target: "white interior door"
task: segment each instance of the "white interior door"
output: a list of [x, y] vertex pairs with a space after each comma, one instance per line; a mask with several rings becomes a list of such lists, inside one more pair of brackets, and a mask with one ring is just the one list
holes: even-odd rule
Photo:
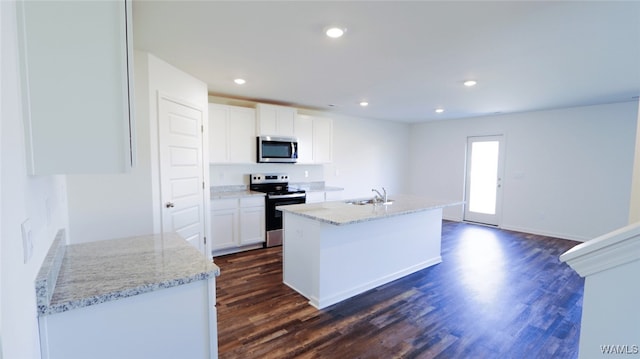
[[159, 103], [159, 120], [160, 174], [162, 213], [162, 232], [176, 232], [204, 254], [206, 249], [205, 241], [204, 194], [203, 149], [202, 132], [203, 111], [188, 105], [160, 96]]
[[471, 137], [467, 138], [467, 162], [465, 192], [465, 207], [464, 220], [498, 226], [501, 208], [502, 181], [504, 150], [502, 135], [491, 136]]

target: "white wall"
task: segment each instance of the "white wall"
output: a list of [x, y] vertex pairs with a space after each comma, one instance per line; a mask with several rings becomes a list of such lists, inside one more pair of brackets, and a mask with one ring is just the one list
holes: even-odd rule
[[391, 197], [395, 194], [409, 193], [409, 182], [410, 170], [408, 154], [410, 137], [409, 126], [404, 123], [343, 116], [333, 116], [334, 140], [334, 162], [325, 166], [325, 179], [328, 185], [338, 186], [345, 188], [343, 198], [366, 197], [374, 197], [371, 189], [385, 187]]
[[[25, 157], [26, 151], [21, 102], [17, 52], [15, 2], [3, 1], [0, 4], [1, 32], [1, 68], [0, 73], [2, 87], [1, 94], [1, 180], [1, 204], [0, 271], [1, 275], [0, 302], [0, 328], [2, 328], [2, 355], [6, 358], [40, 358], [34, 280], [48, 250], [58, 230], [62, 228], [68, 228], [65, 176], [48, 176], [32, 177], [27, 175], [26, 161]], [[23, 252], [21, 234], [21, 225], [27, 218], [31, 221], [33, 240], [33, 256], [27, 263], [23, 263]]]
[[[158, 150], [157, 105], [158, 92], [202, 108], [206, 117], [207, 112], [207, 85], [150, 54], [136, 50], [134, 54], [135, 102], [135, 165], [131, 173], [114, 175], [68, 175], [70, 242], [75, 243], [160, 232], [161, 228], [161, 215]], [[205, 171], [205, 182], [208, 183], [208, 171]]]
[[135, 164], [131, 172], [126, 174], [102, 175], [67, 175], [70, 229], [69, 236], [71, 243], [80, 243], [98, 240], [148, 234], [154, 232], [154, 222], [152, 202], [151, 152], [150, 135], [148, 80], [148, 62], [145, 54], [136, 52], [134, 56], [135, 124], [135, 140], [134, 144]]
[[258, 173], [288, 173], [290, 178], [289, 183], [298, 183], [324, 181], [324, 165], [318, 165], [280, 164], [256, 163], [251, 164], [239, 164], [223, 165], [217, 164], [209, 166], [211, 182], [211, 186], [249, 185], [249, 174]]
[[[465, 150], [467, 136], [505, 134], [505, 174], [503, 179], [502, 228], [584, 241], [626, 225], [629, 217], [630, 195], [638, 106], [638, 102], [621, 103], [515, 114], [489, 116], [480, 118], [435, 122], [413, 125], [411, 132], [411, 188], [414, 193], [436, 198], [462, 200], [464, 195]], [[462, 218], [462, 208], [449, 208], [444, 210], [447, 218], [458, 220]]]
[[633, 172], [631, 194], [630, 206], [629, 223], [640, 222], [640, 101], [639, 106], [637, 118], [636, 142], [634, 159]]

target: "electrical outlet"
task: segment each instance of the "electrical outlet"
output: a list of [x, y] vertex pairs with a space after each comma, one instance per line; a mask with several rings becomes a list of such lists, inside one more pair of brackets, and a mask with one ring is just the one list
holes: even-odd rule
[[309, 177], [309, 171], [307, 170], [304, 171], [304, 176], [305, 178]]
[[33, 246], [32, 231], [30, 219], [26, 219], [22, 224], [21, 227], [23, 247], [23, 256], [25, 265], [31, 258], [33, 253]]

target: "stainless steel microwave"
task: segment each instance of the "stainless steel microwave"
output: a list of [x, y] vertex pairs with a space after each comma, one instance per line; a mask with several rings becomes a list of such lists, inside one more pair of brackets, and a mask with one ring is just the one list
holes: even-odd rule
[[257, 136], [257, 163], [296, 163], [298, 158], [298, 143], [297, 138], [293, 137], [277, 136]]

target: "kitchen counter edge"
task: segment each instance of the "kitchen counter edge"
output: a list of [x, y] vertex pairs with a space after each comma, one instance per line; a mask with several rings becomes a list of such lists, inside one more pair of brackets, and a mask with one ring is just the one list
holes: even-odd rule
[[401, 195], [391, 197], [394, 203], [388, 206], [377, 204], [360, 205], [348, 204], [349, 200], [345, 200], [317, 203], [302, 204], [282, 206], [275, 208], [281, 211], [290, 213], [322, 222], [339, 226], [365, 222], [375, 220], [435, 209], [439, 209], [451, 206], [462, 205], [465, 201], [449, 201], [431, 200], [420, 197]]
[[[50, 315], [146, 293], [208, 279], [220, 275], [220, 268], [194, 248], [176, 233], [167, 233], [65, 245], [65, 230], [60, 230], [56, 236], [36, 278], [35, 284], [38, 316]], [[122, 276], [119, 280], [123, 283], [110, 283], [115, 280], [111, 278], [108, 286], [103, 282], [100, 274], [106, 271], [91, 271], [106, 267], [107, 263], [112, 267], [118, 267], [129, 271], [128, 276]], [[78, 277], [82, 283], [101, 283], [84, 289], [85, 294], [79, 290], [74, 293], [62, 293], [65, 285], [77, 286]], [[162, 259], [171, 258], [177, 254], [183, 261], [188, 259], [189, 263], [163, 263], [162, 274], [152, 271]], [[77, 249], [81, 252], [91, 252], [94, 247], [97, 253], [113, 251], [113, 255], [79, 256], [73, 253]], [[102, 290], [103, 285], [111, 289]], [[137, 253], [136, 247], [142, 248]]]

